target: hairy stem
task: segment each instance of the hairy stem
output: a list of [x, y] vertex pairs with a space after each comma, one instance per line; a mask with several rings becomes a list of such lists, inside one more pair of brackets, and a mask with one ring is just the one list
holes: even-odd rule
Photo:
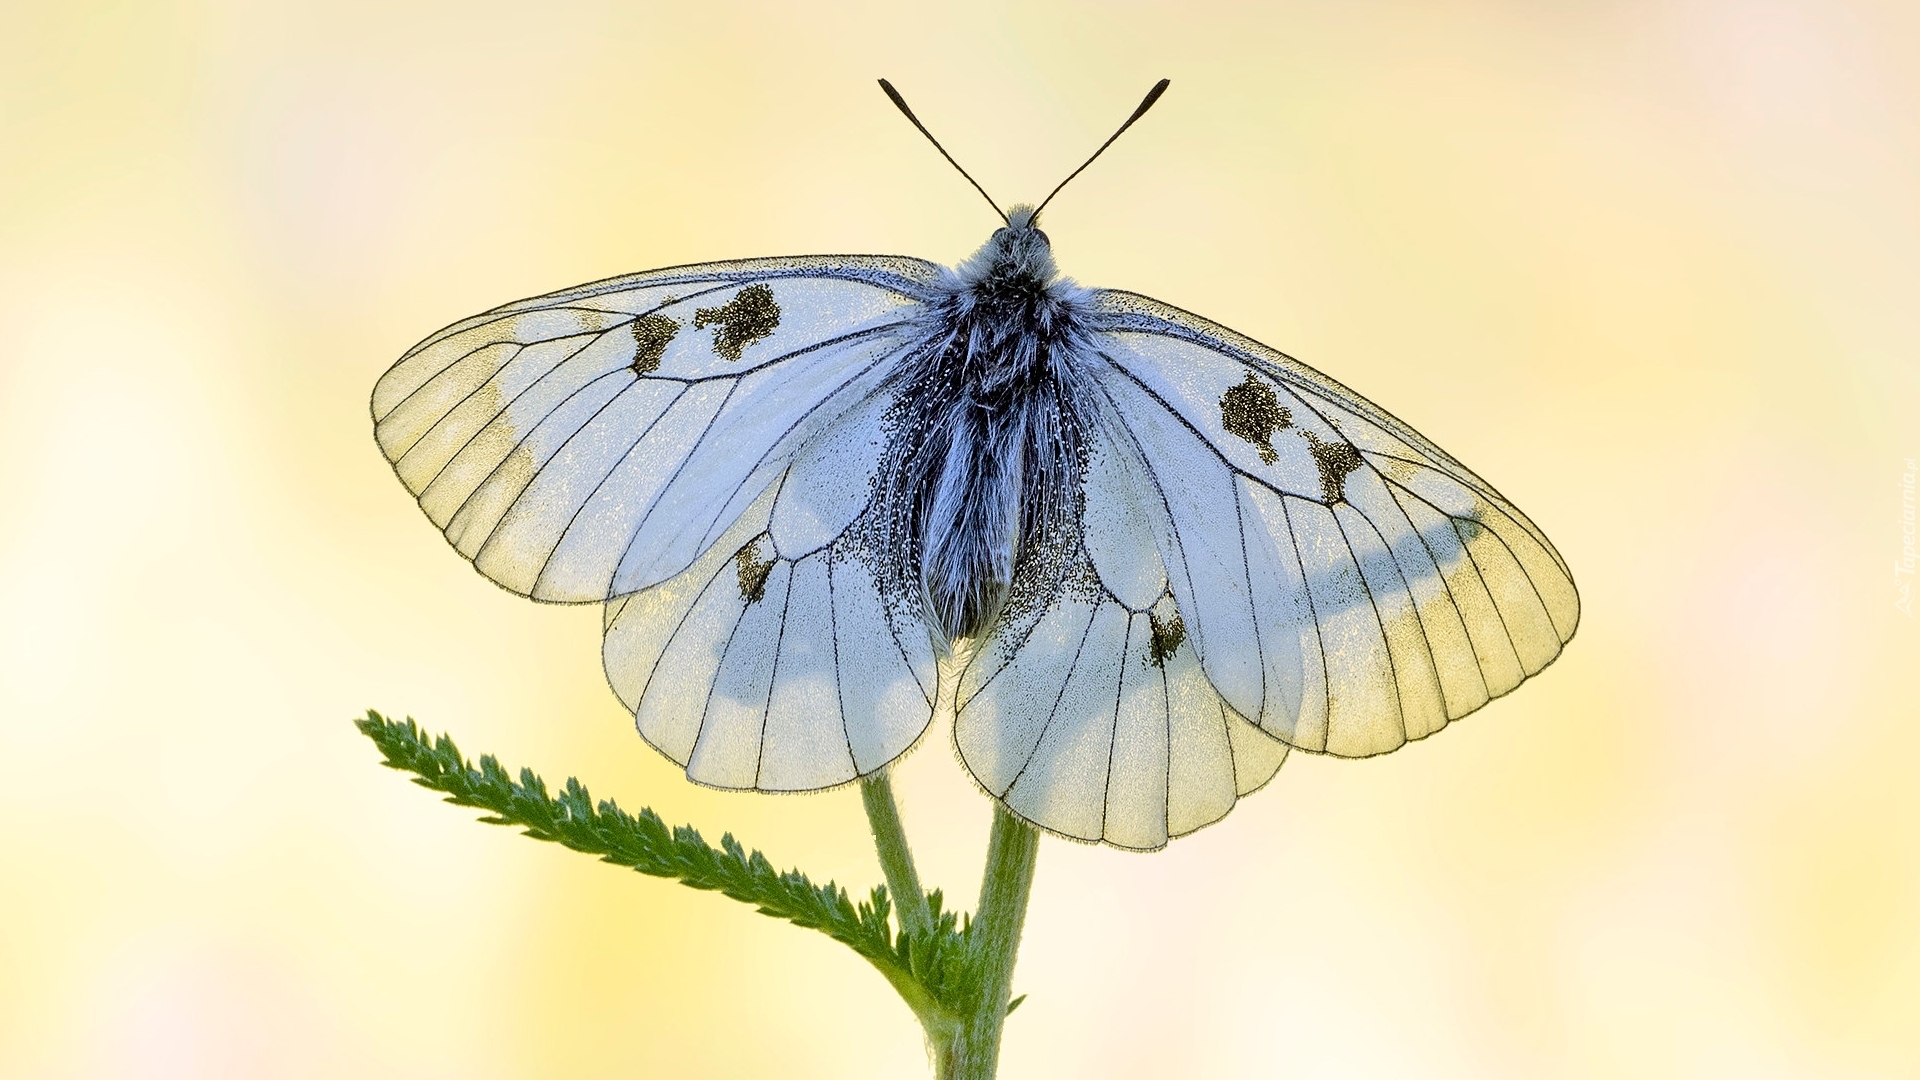
[[861, 785], [863, 801], [874, 838], [879, 861], [893, 899], [901, 929], [914, 934], [929, 934], [934, 930], [931, 909], [918, 876], [893, 794], [888, 770], [882, 770], [863, 779]]
[[977, 993], [950, 1042], [936, 1048], [936, 1076], [941, 1080], [991, 1080], [995, 1076], [1004, 1023], [1008, 1010], [1012, 976], [1031, 891], [1039, 838], [1038, 830], [996, 802], [988, 855], [976, 917], [973, 926], [972, 961]]

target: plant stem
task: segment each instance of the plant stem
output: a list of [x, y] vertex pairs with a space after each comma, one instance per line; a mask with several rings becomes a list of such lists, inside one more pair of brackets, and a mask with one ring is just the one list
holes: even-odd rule
[[889, 770], [882, 770], [863, 779], [861, 784], [863, 801], [874, 837], [877, 853], [902, 929], [915, 934], [930, 934], [933, 929], [931, 910], [920, 882], [892, 792]]
[[[932, 1052], [937, 1080], [994, 1080], [1010, 993], [1011, 981], [1031, 890], [1040, 832], [996, 802], [988, 853], [976, 915], [971, 926], [970, 978], [973, 988], [963, 1014], [957, 1017], [943, 1008], [917, 1008]], [[910, 933], [932, 933], [931, 908], [916, 871], [886, 771], [862, 780], [863, 801], [901, 928]]]
[[1036, 861], [1039, 831], [996, 801], [990, 843], [977, 912], [972, 928], [975, 939], [972, 958], [977, 994], [959, 1028], [945, 1045], [936, 1045], [936, 1077], [940, 1080], [994, 1080], [1003, 1028], [1009, 1002], [1012, 975], [1026, 915]]

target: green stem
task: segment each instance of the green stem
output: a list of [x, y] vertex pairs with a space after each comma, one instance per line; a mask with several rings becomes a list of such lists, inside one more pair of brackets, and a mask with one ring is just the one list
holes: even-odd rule
[[926, 894], [921, 885], [893, 795], [888, 770], [882, 770], [863, 779], [861, 784], [863, 801], [873, 834], [880, 864], [887, 882], [902, 929], [915, 934], [930, 934], [933, 929], [931, 910]]
[[[931, 905], [921, 885], [893, 794], [887, 770], [862, 779], [863, 802], [875, 841], [876, 849], [900, 925], [903, 932], [930, 941], [936, 936]], [[950, 1043], [959, 1026], [958, 1018], [906, 968], [890, 965], [879, 968], [917, 1016], [930, 1046], [937, 1048]]]
[[994, 1080], [1003, 1028], [1008, 1009], [1012, 976], [1029, 900], [1040, 832], [996, 801], [988, 857], [972, 932], [974, 939], [972, 957], [977, 994], [950, 1041], [935, 1046], [937, 1080]]

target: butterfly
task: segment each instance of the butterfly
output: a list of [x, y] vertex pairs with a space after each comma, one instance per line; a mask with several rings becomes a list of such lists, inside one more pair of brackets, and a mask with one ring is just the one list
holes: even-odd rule
[[[378, 380], [370, 402], [378, 445], [451, 545], [494, 583], [533, 600], [604, 605], [604, 670], [643, 738], [705, 786], [760, 791], [820, 790], [881, 771], [916, 743], [941, 703], [942, 660], [959, 671], [951, 692], [957, 753], [978, 784], [1020, 817], [1062, 836], [1146, 851], [1215, 821], [1274, 775], [1291, 748], [1352, 758], [1388, 752], [1484, 705], [1550, 664], [1576, 631], [1580, 604], [1568, 567], [1540, 529], [1488, 483], [1394, 416], [1301, 362], [1187, 311], [1129, 292], [1083, 288], [1059, 275], [1038, 215], [1014, 206], [978, 253], [952, 269], [904, 256], [815, 256], [708, 263], [630, 274], [510, 304], [450, 325], [413, 347]], [[1096, 157], [1167, 89], [1163, 79]], [[892, 101], [949, 158], [890, 84]]]

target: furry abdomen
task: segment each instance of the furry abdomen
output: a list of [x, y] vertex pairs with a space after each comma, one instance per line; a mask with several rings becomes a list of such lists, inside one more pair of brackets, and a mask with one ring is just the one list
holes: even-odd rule
[[1079, 425], [1058, 384], [1047, 383], [992, 409], [971, 401], [956, 402], [937, 431], [940, 463], [917, 500], [919, 577], [933, 620], [948, 639], [977, 636], [997, 618], [1018, 581], [1059, 560], [1048, 558], [1077, 534], [1081, 441]]

